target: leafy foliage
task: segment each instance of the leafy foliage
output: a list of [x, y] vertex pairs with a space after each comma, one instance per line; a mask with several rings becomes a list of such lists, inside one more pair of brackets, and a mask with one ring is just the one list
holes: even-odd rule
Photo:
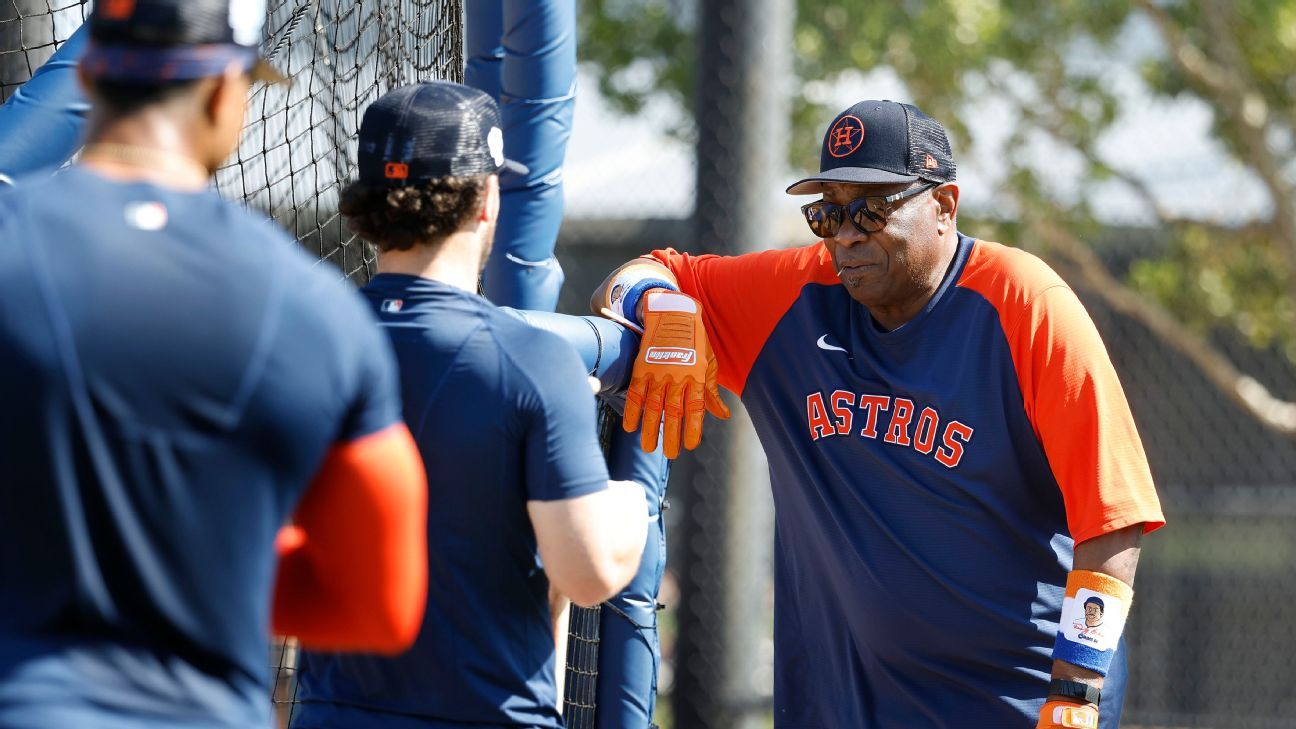
[[[824, 109], [814, 94], [815, 86], [887, 66], [896, 74], [925, 111], [948, 125], [958, 148], [971, 149], [980, 142], [964, 122], [964, 112], [990, 99], [1008, 104], [1002, 153], [1007, 169], [994, 193], [1014, 210], [1045, 211], [1016, 221], [989, 221], [1018, 243], [1032, 244], [1031, 219], [1047, 219], [1085, 238], [1102, 224], [1092, 207], [1096, 191], [1114, 186], [1143, 203], [1149, 218], [1157, 221], [1160, 246], [1129, 265], [1124, 281], [1152, 305], [1166, 308], [1192, 333], [1233, 331], [1257, 348], [1280, 347], [1296, 362], [1296, 202], [1293, 188], [1296, 162], [1296, 0], [899, 0], [892, 2], [797, 0], [797, 19], [792, 34], [798, 91], [789, 105], [793, 133], [787, 154], [796, 169], [816, 167], [821, 133], [837, 109]], [[1099, 142], [1129, 111], [1130, 99], [1117, 93], [1111, 77], [1119, 70], [1135, 69], [1148, 99], [1196, 99], [1211, 110], [1212, 132], [1227, 155], [1266, 187], [1273, 203], [1269, 219], [1226, 224], [1167, 211], [1138, 173], [1102, 156]], [[695, 6], [680, 0], [582, 0], [581, 55], [597, 75], [601, 90], [625, 112], [635, 112], [649, 95], [662, 94], [691, 109]], [[1068, 195], [1052, 189], [1040, 179], [1039, 138], [1077, 164], [1075, 187]], [[1056, 258], [1060, 252], [1041, 247], [1039, 253]]]

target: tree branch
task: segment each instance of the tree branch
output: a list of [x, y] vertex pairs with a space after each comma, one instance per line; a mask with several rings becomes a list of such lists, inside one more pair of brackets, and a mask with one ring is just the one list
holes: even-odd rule
[[1090, 288], [1115, 310], [1134, 319], [1150, 329], [1158, 338], [1193, 362], [1209, 381], [1231, 400], [1269, 428], [1288, 437], [1296, 437], [1296, 404], [1276, 398], [1265, 385], [1240, 370], [1223, 354], [1202, 337], [1187, 328], [1162, 307], [1140, 295], [1114, 277], [1090, 247], [1055, 222], [1055, 216], [1030, 215], [1029, 224], [1049, 247], [1072, 261], [1075, 270]]
[[[1292, 271], [1296, 273], [1296, 191], [1286, 178], [1280, 156], [1268, 144], [1271, 116], [1263, 96], [1255, 87], [1244, 67], [1235, 68], [1222, 66], [1189, 41], [1174, 19], [1159, 5], [1152, 0], [1138, 0], [1138, 5], [1149, 15], [1169, 49], [1169, 54], [1178, 69], [1198, 88], [1208, 96], [1241, 141], [1241, 151], [1245, 162], [1254, 169], [1268, 188], [1274, 206], [1275, 226], [1285, 244], [1284, 248]], [[1213, 36], [1219, 38], [1224, 47], [1224, 56], [1240, 58], [1241, 54], [1227, 28], [1217, 28]], [[1211, 3], [1207, 8], [1210, 18], [1223, 18], [1227, 8]], [[1292, 276], [1292, 286], [1296, 287], [1296, 276]]]

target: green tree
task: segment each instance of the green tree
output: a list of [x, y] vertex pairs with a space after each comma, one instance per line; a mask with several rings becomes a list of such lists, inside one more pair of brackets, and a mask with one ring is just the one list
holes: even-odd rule
[[[798, 93], [789, 102], [793, 133], [787, 153], [796, 169], [814, 169], [823, 127], [836, 110], [822, 108], [807, 94], [807, 82], [830, 82], [844, 75], [889, 66], [928, 113], [948, 123], [957, 145], [966, 150], [976, 143], [961, 113], [989, 96], [1009, 105], [1007, 143], [1002, 146], [1008, 171], [995, 195], [1005, 202], [1005, 215], [983, 223], [993, 235], [1029, 246], [1075, 280], [1191, 358], [1219, 389], [1269, 427], [1296, 436], [1296, 405], [1275, 397], [1266, 386], [1242, 371], [1211, 342], [1222, 332], [1260, 348], [1277, 348], [1296, 363], [1296, 239], [1296, 0], [893, 0], [798, 0], [793, 40]], [[1269, 216], [1245, 225], [1226, 224], [1179, 212], [1157, 196], [1144, 177], [1101, 154], [1098, 142], [1122, 117], [1123, 101], [1110, 84], [1112, 69], [1134, 63], [1152, 98], [1201, 100], [1213, 113], [1213, 134], [1227, 155], [1262, 184], [1271, 199]], [[653, 95], [663, 95], [690, 109], [694, 62], [694, 3], [681, 0], [581, 0], [581, 57], [594, 70], [602, 93], [624, 112], [633, 114]], [[1103, 223], [1092, 203], [1096, 190], [1116, 184], [1137, 201], [1157, 223], [1158, 247], [1123, 271], [1114, 272], [1087, 242]], [[1061, 196], [1038, 173], [1036, 140], [1042, 135], [1078, 162], [1077, 195]], [[1131, 61], [1126, 47], [1131, 37], [1155, 40], [1157, 47]], [[687, 138], [688, 126], [673, 131]]]

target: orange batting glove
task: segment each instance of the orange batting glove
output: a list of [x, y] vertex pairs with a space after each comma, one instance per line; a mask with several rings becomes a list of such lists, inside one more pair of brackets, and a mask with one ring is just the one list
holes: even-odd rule
[[1099, 716], [1097, 708], [1090, 704], [1082, 704], [1069, 701], [1057, 700], [1050, 700], [1043, 704], [1036, 729], [1099, 729]]
[[694, 449], [700, 443], [705, 410], [723, 420], [731, 415], [719, 396], [717, 378], [718, 367], [706, 335], [698, 302], [685, 294], [658, 288], [647, 291], [642, 299], [644, 332], [631, 377], [623, 420], [623, 428], [629, 433], [641, 426], [641, 446], [646, 453], [656, 450], [659, 426], [664, 412], [663, 442], [665, 455], [672, 460], [679, 455], [681, 439], [685, 448]]

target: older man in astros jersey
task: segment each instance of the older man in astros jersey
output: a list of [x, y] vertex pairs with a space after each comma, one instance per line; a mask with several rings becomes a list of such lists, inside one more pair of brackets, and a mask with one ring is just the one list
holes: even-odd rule
[[[822, 196], [802, 208], [817, 244], [728, 258], [660, 250], [622, 266], [594, 293], [594, 310], [645, 330], [625, 412], [628, 430], [642, 424], [643, 446], [654, 446], [661, 421], [668, 454], [699, 443], [704, 410], [725, 414], [714, 395], [716, 382], [742, 397], [767, 453], [776, 508], [775, 722], [778, 727], [836, 729], [1118, 727], [1126, 679], [1121, 627], [1129, 610], [1141, 536], [1165, 523], [1124, 393], [1094, 326], [1070, 287], [1030, 253], [962, 235], [955, 227], [960, 192], [945, 130], [912, 105], [864, 100], [837, 115], [823, 141], [820, 174], [793, 184], [788, 193]], [[1106, 605], [1103, 636], [1080, 635], [1085, 603], [1096, 596]]]
[[[426, 582], [425, 483], [415, 444], [401, 420], [393, 354], [358, 295], [264, 218], [220, 199], [210, 187], [211, 175], [237, 145], [251, 83], [282, 78], [256, 55], [266, 6], [253, 0], [103, 0], [89, 16], [91, 44], [80, 70], [93, 106], [80, 162], [54, 177], [23, 178], [0, 199], [0, 465], [0, 728], [73, 727], [80, 729], [244, 729], [271, 726], [266, 648], [270, 624], [312, 647], [399, 653], [415, 639], [423, 611]], [[276, 533], [296, 508], [295, 527], [282, 535], [276, 583]]]

